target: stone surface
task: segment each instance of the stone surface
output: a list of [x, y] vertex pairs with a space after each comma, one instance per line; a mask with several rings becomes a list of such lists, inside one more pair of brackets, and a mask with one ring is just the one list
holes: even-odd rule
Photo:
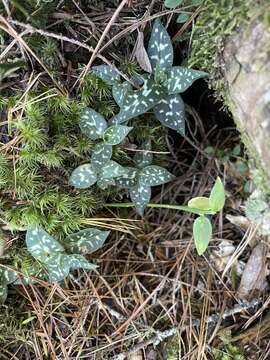
[[260, 172], [260, 176], [264, 178], [264, 187], [270, 188], [270, 29], [266, 28], [263, 22], [257, 21], [250, 24], [248, 28], [237, 33], [227, 39], [221, 59], [221, 69], [224, 78], [226, 91], [226, 103], [228, 104], [234, 119], [241, 133], [243, 139], [255, 168]]

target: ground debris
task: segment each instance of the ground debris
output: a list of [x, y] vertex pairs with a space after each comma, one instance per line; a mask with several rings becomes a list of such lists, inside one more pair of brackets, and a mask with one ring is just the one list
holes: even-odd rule
[[267, 274], [266, 253], [266, 247], [262, 242], [254, 248], [246, 265], [242, 276], [240, 284], [238, 289], [237, 294], [240, 299], [244, 299], [249, 298], [254, 290], [262, 291], [266, 289], [268, 285], [266, 279]]

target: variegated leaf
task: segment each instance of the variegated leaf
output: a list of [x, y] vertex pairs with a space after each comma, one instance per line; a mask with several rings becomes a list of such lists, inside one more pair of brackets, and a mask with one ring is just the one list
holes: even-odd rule
[[116, 179], [116, 185], [119, 187], [126, 189], [128, 189], [135, 186], [136, 185], [138, 180], [137, 176], [138, 172], [138, 169], [131, 167], [125, 167], [125, 174], [121, 177]]
[[112, 125], [105, 131], [104, 136], [104, 140], [106, 144], [112, 145], [116, 145], [122, 142], [124, 139], [133, 128], [131, 127], [126, 126], [122, 125]]
[[112, 146], [107, 144], [101, 143], [100, 143], [96, 145], [95, 146], [91, 156], [91, 164], [94, 170], [98, 172], [101, 171], [102, 167], [106, 165], [110, 160], [112, 155]]
[[68, 264], [64, 261], [65, 259], [63, 252], [58, 254], [56, 253], [50, 255], [47, 259], [45, 263], [46, 269], [48, 273], [49, 280], [51, 283], [55, 283], [63, 281], [69, 274], [69, 268]]
[[114, 84], [112, 90], [112, 94], [115, 101], [118, 105], [121, 108], [125, 100], [125, 98], [128, 92], [132, 92], [132, 87], [130, 83], [126, 81], [126, 82]]
[[69, 255], [64, 255], [64, 262], [69, 266], [70, 270], [81, 269], [87, 269], [89, 270], [96, 269], [98, 266], [94, 264], [88, 262], [82, 255], [76, 254], [73, 254]]
[[167, 75], [168, 75], [166, 83], [167, 90], [169, 95], [174, 94], [181, 93], [191, 86], [194, 81], [200, 78], [207, 76], [207, 73], [180, 66], [176, 66], [178, 67], [172, 67], [169, 71], [168, 69]]
[[166, 183], [170, 181], [174, 178], [174, 176], [164, 168], [155, 165], [151, 165], [146, 167], [141, 170], [139, 176], [139, 180], [140, 184], [150, 186], [155, 186], [160, 185]]
[[110, 232], [111, 231], [102, 231], [98, 229], [94, 228], [88, 228], [90, 229], [85, 229], [70, 235], [65, 239], [65, 243], [70, 251], [74, 253], [79, 253], [86, 254], [91, 253], [97, 250], [102, 247]]
[[4, 281], [8, 284], [14, 283], [18, 278], [18, 274], [17, 274], [16, 270], [10, 269], [3, 269], [1, 270], [3, 275]]
[[152, 30], [151, 35], [148, 46], [148, 53], [152, 67], [155, 71], [158, 67], [163, 69], [172, 67], [173, 61], [173, 49], [170, 37], [165, 28], [159, 19], [156, 19]]
[[69, 255], [65, 254], [52, 254], [47, 260], [45, 264], [48, 272], [49, 280], [52, 283], [60, 282], [64, 280], [69, 274], [70, 270], [79, 269], [79, 268], [84, 269], [95, 269], [97, 266], [88, 262], [82, 255], [74, 254]]
[[133, 203], [138, 213], [142, 216], [143, 216], [144, 211], [151, 198], [151, 187], [143, 184], [138, 184], [137, 186], [133, 187], [129, 190], [131, 200]]
[[115, 118], [115, 123], [121, 123], [145, 113], [155, 106], [165, 95], [165, 89], [159, 84], [155, 83], [153, 79], [147, 79], [141, 89], [128, 93], [126, 97], [123, 105], [119, 113]]
[[148, 75], [144, 75], [136, 73], [131, 77], [132, 82], [137, 86], [142, 86], [147, 79], [148, 77]]
[[91, 164], [84, 164], [79, 166], [72, 172], [72, 173], [69, 179], [69, 183], [76, 188], [80, 189], [84, 189], [89, 187], [96, 183], [97, 179], [97, 175]]
[[111, 67], [107, 65], [102, 65], [98, 66], [95, 66], [92, 68], [95, 74], [105, 82], [110, 85], [114, 85], [116, 81], [117, 82], [120, 81], [120, 76], [118, 72]]
[[162, 125], [175, 130], [181, 134], [185, 134], [185, 106], [183, 101], [180, 95], [174, 94], [176, 95], [170, 95], [160, 101], [160, 103], [154, 107], [154, 112], [157, 118], [161, 123]]
[[134, 157], [134, 160], [138, 168], [143, 168], [147, 166], [152, 164], [153, 159], [153, 155], [151, 151], [151, 143], [149, 140], [142, 145], [142, 149], [141, 151], [137, 151]]
[[1, 282], [1, 277], [0, 280], [0, 303], [2, 304], [6, 301], [7, 295], [7, 286], [5, 282]]
[[38, 226], [32, 226], [27, 229], [26, 238], [27, 249], [31, 254], [34, 258], [44, 263], [48, 257], [53, 253], [55, 254], [63, 252], [64, 250], [63, 246], [46, 232], [45, 230]]
[[111, 179], [122, 176], [124, 173], [125, 175], [125, 168], [124, 168], [119, 164], [116, 162], [112, 160], [110, 160], [108, 164], [105, 166], [104, 166], [100, 175], [100, 178], [103, 179]]
[[105, 179], [101, 178], [99, 180], [98, 178], [97, 185], [98, 187], [103, 190], [107, 189], [110, 186], [114, 186], [115, 184], [115, 180], [113, 178], [109, 179]]
[[96, 140], [102, 137], [107, 127], [107, 123], [103, 116], [94, 110], [90, 108], [86, 108], [82, 111], [79, 123], [81, 131], [84, 134], [92, 140]]

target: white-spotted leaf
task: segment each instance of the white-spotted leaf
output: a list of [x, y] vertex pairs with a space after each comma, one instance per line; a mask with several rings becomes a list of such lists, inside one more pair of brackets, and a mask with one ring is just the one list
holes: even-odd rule
[[211, 191], [209, 199], [210, 206], [212, 210], [217, 212], [221, 210], [224, 206], [225, 202], [225, 192], [223, 184], [220, 178], [218, 177], [216, 180], [214, 185]]
[[174, 179], [174, 176], [164, 168], [155, 165], [151, 165], [146, 167], [141, 170], [139, 176], [139, 180], [140, 184], [150, 186], [155, 186], [163, 184], [168, 182]]
[[167, 75], [168, 75], [166, 83], [167, 90], [169, 95], [174, 94], [181, 93], [191, 86], [194, 81], [200, 78], [207, 76], [207, 73], [200, 71], [180, 66], [176, 66], [178, 67], [172, 67], [169, 71], [168, 69]]
[[144, 211], [151, 198], [151, 187], [143, 184], [136, 185], [138, 186], [132, 187], [129, 191], [130, 197], [138, 213], [143, 217]]
[[211, 207], [210, 206], [209, 198], [205, 197], [196, 197], [190, 200], [189, 199], [188, 205], [189, 207], [194, 208], [201, 210], [210, 210]]
[[116, 145], [122, 142], [124, 139], [133, 128], [131, 127], [126, 126], [122, 125], [112, 125], [105, 131], [104, 136], [104, 142], [107, 144], [112, 145]]
[[193, 226], [193, 235], [195, 243], [196, 249], [199, 255], [201, 255], [205, 252], [212, 237], [212, 226], [210, 221], [207, 217], [203, 216], [201, 216], [195, 219]]
[[100, 143], [96, 145], [95, 146], [91, 156], [91, 164], [94, 170], [98, 172], [110, 161], [112, 154], [112, 146], [107, 144], [101, 143]]
[[161, 68], [163, 69], [172, 67], [173, 61], [173, 49], [170, 37], [165, 28], [159, 19], [156, 19], [152, 30], [151, 35], [148, 46], [148, 53], [153, 70], [156, 70], [156, 68]]
[[45, 263], [47, 270], [50, 282], [53, 283], [61, 282], [68, 276], [70, 271], [76, 269], [95, 269], [97, 266], [88, 262], [82, 255], [74, 254], [69, 255], [67, 254], [53, 254]]
[[147, 79], [141, 89], [130, 92], [127, 95], [120, 111], [115, 117], [114, 122], [119, 124], [145, 113], [155, 106], [165, 96], [165, 92], [164, 88], [160, 85], [156, 83], [151, 79]]
[[53, 253], [60, 253], [64, 251], [64, 249], [62, 245], [52, 237], [44, 230], [38, 226], [33, 226], [28, 228], [26, 235], [26, 240], [27, 248], [30, 253], [34, 258], [43, 262]]
[[152, 164], [153, 159], [153, 155], [151, 151], [151, 143], [152, 142], [148, 141], [142, 144], [142, 149], [141, 151], [137, 151], [134, 157], [134, 160], [138, 168], [143, 168], [147, 166]]
[[2, 270], [4, 281], [8, 284], [14, 283], [18, 278], [18, 275], [16, 271], [12, 269], [2, 269], [1, 272]]
[[98, 229], [94, 228], [88, 228], [90, 229], [85, 229], [70, 235], [65, 239], [65, 243], [70, 251], [74, 253], [79, 253], [86, 254], [91, 253], [97, 250], [102, 247], [110, 232], [111, 231], [102, 231]]
[[6, 301], [7, 295], [7, 287], [6, 283], [2, 282], [1, 281], [1, 276], [0, 279], [0, 303], [2, 303], [2, 304]]
[[97, 185], [98, 187], [103, 190], [107, 189], [110, 186], [114, 186], [116, 183], [114, 179], [113, 178], [109, 178], [103, 179], [105, 178], [100, 178], [99, 180], [98, 178]]
[[115, 101], [118, 105], [120, 107], [122, 107], [123, 104], [128, 93], [128, 92], [132, 92], [132, 87], [130, 83], [126, 81], [126, 82], [114, 84], [112, 88], [112, 94]]
[[97, 265], [90, 263], [81, 255], [77, 254], [66, 255], [65, 253], [64, 258], [64, 264], [69, 267], [70, 270], [81, 269], [89, 269], [87, 270], [96, 269], [97, 267]]
[[114, 85], [116, 81], [117, 82], [120, 81], [120, 76], [118, 72], [111, 67], [107, 65], [102, 65], [98, 66], [94, 66], [92, 69], [94, 73], [106, 83], [109, 85]]
[[185, 134], [185, 106], [183, 101], [180, 95], [174, 94], [175, 95], [170, 95], [160, 101], [161, 102], [154, 107], [154, 112], [157, 118], [161, 123], [162, 125], [177, 131], [182, 134]]
[[82, 111], [79, 123], [81, 131], [84, 134], [92, 140], [96, 140], [102, 137], [107, 127], [107, 123], [103, 116], [94, 110], [90, 108], [86, 108]]
[[165, 6], [165, 7], [173, 9], [174, 8], [182, 4], [183, 2], [183, 0], [165, 0], [164, 4]]
[[53, 253], [47, 258], [46, 262], [44, 262], [48, 274], [49, 280], [51, 283], [55, 283], [63, 281], [69, 274], [69, 266], [65, 263], [64, 258], [64, 254], [62, 253]]
[[104, 166], [100, 175], [100, 178], [103, 179], [111, 179], [122, 176], [124, 173], [125, 175], [125, 168], [116, 162], [112, 160], [110, 160], [108, 164], [105, 166]]
[[116, 185], [119, 187], [126, 189], [128, 189], [135, 186], [137, 183], [138, 178], [137, 180], [138, 169], [131, 167], [125, 167], [125, 173], [120, 178], [116, 178]]
[[97, 179], [97, 175], [91, 164], [84, 164], [79, 166], [72, 172], [72, 173], [69, 179], [69, 183], [76, 188], [80, 189], [84, 189], [89, 187], [96, 183]]

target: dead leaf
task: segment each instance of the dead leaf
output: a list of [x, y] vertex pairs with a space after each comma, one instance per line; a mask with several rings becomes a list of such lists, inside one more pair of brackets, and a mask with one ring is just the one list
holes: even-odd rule
[[250, 220], [243, 216], [237, 216], [228, 214], [227, 216], [226, 214], [226, 219], [230, 221], [233, 224], [240, 227], [241, 229], [245, 230], [245, 231], [249, 229], [252, 224]]
[[260, 243], [253, 250], [243, 272], [240, 284], [237, 292], [237, 296], [241, 299], [247, 299], [252, 292], [252, 291], [257, 290], [262, 291], [266, 289], [267, 285], [266, 279], [267, 273], [266, 252], [266, 248], [264, 244]]
[[128, 357], [128, 360], [143, 360], [143, 354], [141, 350], [137, 351], [136, 353], [132, 354]]
[[143, 32], [138, 32], [137, 44], [136, 45], [135, 52], [134, 54], [140, 66], [143, 70], [147, 72], [152, 73], [152, 68], [148, 55], [144, 46], [144, 36]]
[[215, 268], [218, 272], [223, 272], [231, 257], [235, 251], [235, 247], [231, 241], [227, 240], [222, 240], [219, 244], [217, 249], [213, 251], [210, 258]]
[[146, 360], [157, 360], [158, 356], [158, 354], [156, 350], [152, 349], [151, 349], [147, 351], [146, 356]]

